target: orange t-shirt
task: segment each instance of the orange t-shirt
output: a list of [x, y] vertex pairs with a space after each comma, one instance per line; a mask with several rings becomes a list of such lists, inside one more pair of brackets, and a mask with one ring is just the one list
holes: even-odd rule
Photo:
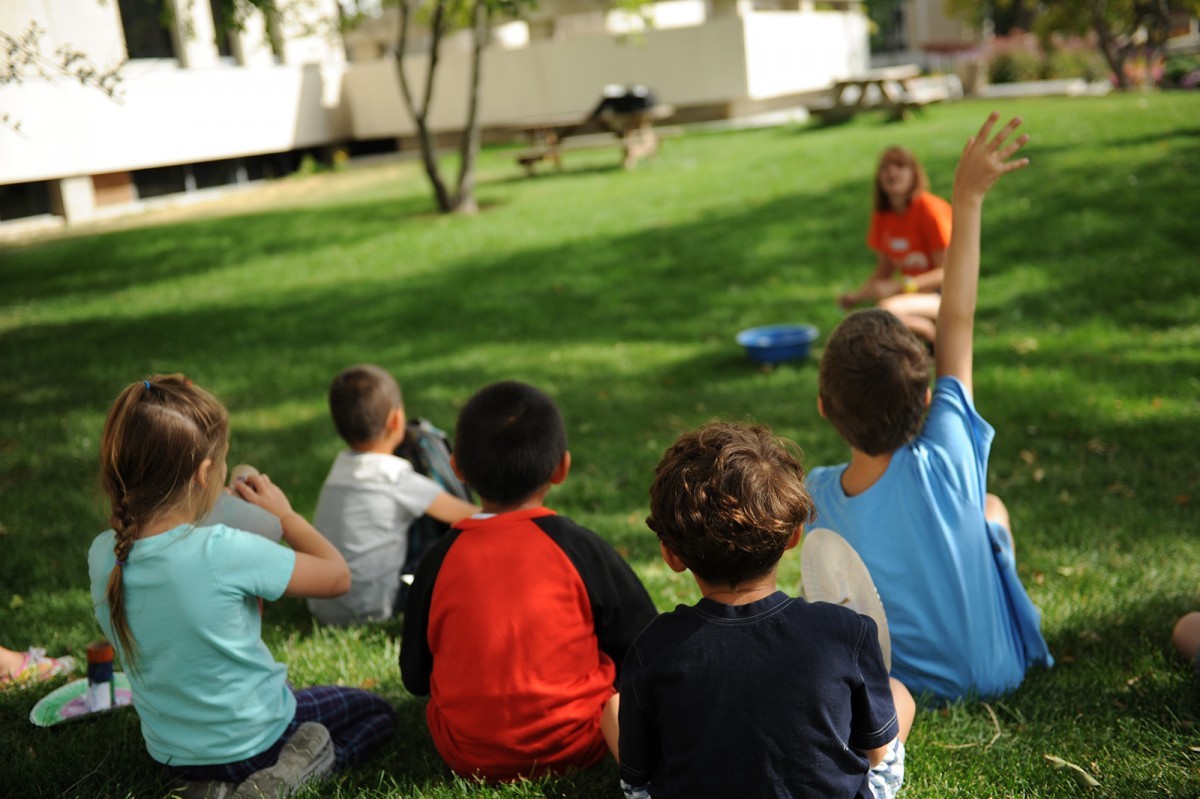
[[905, 275], [916, 276], [932, 269], [932, 254], [946, 249], [950, 241], [952, 213], [950, 204], [941, 198], [928, 192], [923, 192], [916, 195], [908, 208], [902, 213], [874, 211], [867, 240], [869, 248], [884, 255]]

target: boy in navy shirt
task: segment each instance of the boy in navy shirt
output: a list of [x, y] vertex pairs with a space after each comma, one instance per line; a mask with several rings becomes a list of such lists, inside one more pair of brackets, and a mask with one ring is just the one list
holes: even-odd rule
[[628, 797], [661, 799], [745, 796], [880, 799], [893, 796], [903, 779], [903, 739], [915, 709], [904, 687], [888, 678], [874, 621], [847, 608], [824, 602], [809, 603], [776, 590], [777, 563], [785, 551], [796, 546], [814, 508], [798, 461], [766, 427], [713, 423], [682, 436], [661, 458], [650, 491], [651, 513], [646, 523], [659, 537], [663, 561], [676, 572], [690, 570], [703, 597], [695, 606], [681, 606], [651, 622], [630, 648], [621, 675], [619, 751], [622, 785]]

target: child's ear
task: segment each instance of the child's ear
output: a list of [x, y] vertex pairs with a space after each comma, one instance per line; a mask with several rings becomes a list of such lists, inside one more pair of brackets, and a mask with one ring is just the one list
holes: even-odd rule
[[660, 541], [660, 550], [663, 561], [676, 573], [682, 573], [688, 569], [685, 563], [670, 549], [665, 544]]
[[932, 395], [932, 391], [928, 386], [925, 391], [924, 402], [924, 407], [926, 408], [930, 407], [931, 403]]
[[569, 451], [565, 451], [558, 465], [550, 478], [550, 483], [556, 485], [560, 484], [565, 481], [570, 470], [571, 464], [571, 457]]
[[803, 527], [798, 527], [793, 533], [789, 539], [785, 547], [785, 551], [795, 547], [801, 542], [803, 531]]
[[456, 458], [452, 451], [449, 458], [450, 467], [457, 478], [465, 483], [466, 482], [466, 478], [458, 466]]
[[823, 418], [827, 418], [821, 397], [818, 394], [816, 401], [817, 408], [819, 415]]
[[202, 488], [207, 488], [211, 470], [213, 465], [213, 460], [210, 458], [205, 458], [197, 469], [194, 478]]
[[406, 425], [406, 415], [403, 408], [395, 408], [389, 415], [386, 424], [386, 430], [390, 433], [394, 433], [398, 431], [403, 431]]

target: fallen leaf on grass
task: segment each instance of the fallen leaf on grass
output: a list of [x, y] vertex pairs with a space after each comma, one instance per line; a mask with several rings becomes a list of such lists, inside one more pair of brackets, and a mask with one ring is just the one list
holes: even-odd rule
[[1012, 343], [1012, 349], [1019, 355], [1026, 355], [1031, 353], [1037, 351], [1039, 347], [1039, 343], [1037, 339], [1032, 337], [1024, 337]]
[[1090, 774], [1083, 768], [1075, 764], [1053, 755], [1045, 754], [1043, 756], [1055, 769], [1068, 769], [1077, 782], [1082, 786], [1089, 788], [1093, 788], [1100, 787], [1100, 783]]
[[1179, 494], [1175, 499], [1175, 503], [1180, 506], [1185, 506], [1190, 503], [1190, 499], [1189, 495], [1185, 494]]

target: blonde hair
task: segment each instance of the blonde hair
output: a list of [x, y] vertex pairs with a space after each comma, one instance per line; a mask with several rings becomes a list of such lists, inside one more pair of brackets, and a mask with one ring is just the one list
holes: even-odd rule
[[100, 476], [102, 488], [111, 502], [110, 522], [115, 535], [114, 553], [117, 562], [109, 576], [106, 593], [112, 626], [129, 666], [136, 660], [136, 643], [125, 612], [123, 577], [130, 551], [147, 524], [165, 512], [184, 509], [194, 521], [210, 511], [220, 490], [219, 479], [202, 488], [193, 478], [204, 461], [223, 462], [228, 442], [228, 414], [218, 399], [180, 374], [156, 375], [129, 385], [121, 392], [106, 417], [100, 445]]

